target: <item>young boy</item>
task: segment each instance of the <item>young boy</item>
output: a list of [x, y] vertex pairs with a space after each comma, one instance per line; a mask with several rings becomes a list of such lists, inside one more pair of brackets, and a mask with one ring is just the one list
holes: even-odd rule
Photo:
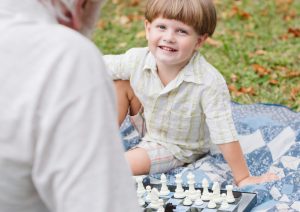
[[145, 26], [148, 48], [134, 48], [121, 55], [106, 55], [105, 59], [114, 79], [117, 86], [119, 114], [119, 124], [123, 121], [129, 109], [131, 115], [142, 114], [145, 120], [146, 130], [141, 142], [138, 146], [128, 151], [126, 155], [134, 175], [162, 172], [166, 172], [171, 169], [194, 161], [198, 159], [209, 151], [209, 142], [217, 144], [232, 171], [236, 184], [240, 186], [253, 183], [258, 183], [276, 179], [276, 175], [268, 174], [258, 177], [251, 177], [240, 147], [232, 118], [229, 93], [224, 78], [213, 66], [208, 63], [198, 51], [205, 41], [207, 37], [213, 35], [217, 21], [215, 8], [211, 0], [147, 0], [145, 16]]

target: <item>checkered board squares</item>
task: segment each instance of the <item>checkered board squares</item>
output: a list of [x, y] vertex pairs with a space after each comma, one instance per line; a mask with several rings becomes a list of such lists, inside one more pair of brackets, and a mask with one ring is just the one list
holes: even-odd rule
[[[243, 211], [244, 212], [249, 211], [253, 208], [256, 203], [256, 194], [250, 193], [245, 193], [235, 192], [235, 197], [238, 196], [238, 197], [234, 199], [237, 200], [233, 203], [229, 204], [229, 207], [226, 209], [219, 209], [221, 204], [217, 204], [217, 207], [213, 209], [208, 208], [208, 202], [203, 202], [203, 204], [202, 205], [198, 205], [192, 204], [191, 206], [187, 206], [183, 205], [183, 199], [177, 199], [173, 197], [174, 193], [175, 192], [170, 192], [170, 194], [166, 196], [162, 196], [159, 198], [163, 199], [164, 203], [164, 207], [169, 203], [171, 203], [174, 207], [173, 212], [226, 212], [239, 212]], [[149, 202], [146, 202], [144, 206], [144, 212], [153, 212], [157, 210], [151, 208]]]

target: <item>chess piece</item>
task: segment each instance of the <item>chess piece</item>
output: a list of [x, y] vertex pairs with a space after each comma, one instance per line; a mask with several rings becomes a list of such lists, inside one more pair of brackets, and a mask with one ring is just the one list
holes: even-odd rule
[[224, 192], [221, 196], [222, 200], [222, 202], [220, 206], [221, 211], [222, 210], [230, 208], [229, 207], [229, 205], [226, 199], [226, 195]]
[[192, 205], [193, 202], [192, 201], [189, 196], [186, 196], [183, 202], [183, 205], [188, 206]]
[[161, 174], [161, 186], [160, 195], [163, 196], [167, 196], [170, 192], [167, 186], [167, 182], [165, 174]]
[[208, 204], [207, 207], [211, 209], [216, 208], [216, 204], [214, 200], [212, 199], [211, 199]]
[[151, 187], [152, 186], [148, 185], [146, 187], [146, 197], [145, 198], [146, 202], [150, 202], [151, 196]]
[[175, 178], [176, 187], [174, 195], [174, 198], [181, 199], [185, 197], [185, 193], [183, 188], [182, 185], [182, 181], [181, 176], [180, 174], [176, 174], [176, 180]]
[[194, 177], [195, 179], [194, 173], [193, 175], [190, 171], [187, 176], [189, 188], [188, 191], [188, 195], [193, 202], [197, 197], [197, 195], [194, 184], [195, 184], [195, 180]]
[[165, 210], [163, 206], [164, 204], [163, 199], [159, 199], [159, 207], [157, 211], [158, 212], [165, 212]]
[[158, 192], [157, 188], [152, 188], [150, 198], [150, 204], [149, 204], [151, 208], [156, 209], [158, 209], [160, 205], [159, 202], [159, 190]]
[[138, 203], [141, 207], [142, 206], [146, 203], [145, 202], [142, 196], [140, 195], [138, 195]]
[[145, 189], [143, 183], [143, 178], [142, 176], [138, 176], [136, 177], [137, 187], [137, 194], [138, 196], [142, 196], [145, 192]]
[[231, 185], [227, 185], [226, 188], [227, 193], [226, 198], [226, 199], [228, 203], [232, 203], [236, 201], [235, 200], [232, 190], [233, 190], [233, 186]]
[[203, 201], [201, 199], [201, 191], [200, 190], [196, 190], [197, 196], [197, 197], [194, 203], [195, 205], [199, 206], [203, 204]]
[[201, 199], [204, 201], [209, 201], [210, 197], [209, 194], [210, 194], [208, 190], [208, 182], [206, 178], [204, 178], [202, 182], [203, 193], [202, 194]]
[[218, 182], [214, 182], [212, 187], [213, 193], [212, 197], [216, 203], [221, 203], [222, 201], [221, 196], [219, 183]]

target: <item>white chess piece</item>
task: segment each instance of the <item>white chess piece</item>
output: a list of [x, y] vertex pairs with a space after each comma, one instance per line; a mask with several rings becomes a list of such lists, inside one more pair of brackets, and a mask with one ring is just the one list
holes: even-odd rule
[[195, 178], [194, 173], [193, 175], [190, 171], [187, 176], [188, 181], [187, 181], [189, 186], [188, 193], [188, 195], [193, 202], [197, 197], [197, 194], [195, 188]]
[[227, 192], [226, 199], [228, 203], [232, 203], [236, 201], [235, 200], [232, 190], [233, 190], [233, 186], [231, 185], [227, 185], [226, 188]]
[[203, 190], [201, 198], [203, 201], [208, 201], [210, 199], [210, 195], [208, 194], [210, 194], [208, 190], [208, 182], [206, 178], [205, 177], [202, 181], [202, 186]]
[[222, 201], [221, 197], [220, 186], [218, 182], [214, 182], [212, 187], [213, 193], [212, 197], [216, 203], [221, 203]]
[[193, 202], [192, 201], [189, 196], [187, 196], [184, 198], [183, 205], [188, 206], [192, 205]]
[[167, 186], [167, 182], [165, 174], [161, 174], [161, 186], [160, 195], [163, 196], [167, 196], [170, 192], [170, 191]]
[[151, 198], [151, 187], [152, 186], [148, 185], [146, 187], [146, 197], [145, 198], [146, 202], [150, 202]]
[[182, 185], [182, 181], [181, 176], [180, 174], [176, 174], [176, 180], [175, 178], [176, 187], [174, 195], [174, 198], [181, 199], [185, 197], [185, 193], [183, 188]]
[[143, 183], [143, 178], [142, 176], [138, 176], [136, 177], [137, 187], [137, 194], [138, 196], [142, 196], [145, 192], [145, 189]]
[[138, 202], [140, 206], [142, 206], [146, 203], [145, 202], [142, 196], [140, 195], [138, 195]]
[[154, 209], [158, 209], [160, 205], [159, 202], [159, 190], [158, 192], [157, 188], [152, 188], [150, 198], [150, 207]]
[[196, 190], [197, 194], [197, 197], [194, 203], [195, 205], [199, 206], [203, 204], [203, 202], [201, 198], [201, 191], [200, 190]]
[[216, 204], [214, 200], [212, 199], [211, 199], [208, 204], [207, 207], [211, 209], [216, 208]]
[[226, 194], [224, 193], [222, 193], [221, 198], [222, 198], [222, 202], [220, 206], [220, 209], [225, 209], [229, 208], [229, 205], [226, 199]]
[[163, 199], [159, 199], [159, 207], [157, 211], [158, 212], [165, 212], [165, 210], [163, 206], [164, 204]]

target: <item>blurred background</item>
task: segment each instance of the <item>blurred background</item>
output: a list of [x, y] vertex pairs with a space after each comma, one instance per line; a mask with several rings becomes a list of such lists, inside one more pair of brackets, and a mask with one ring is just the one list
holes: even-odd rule
[[[295, 111], [300, 112], [300, 0], [214, 0], [217, 9], [218, 17], [218, 23], [215, 33], [200, 50], [207, 60], [219, 70], [226, 79], [233, 101], [246, 104], [257, 103], [269, 103], [285, 105]], [[105, 54], [116, 54], [123, 53], [128, 49], [134, 47], [142, 47], [146, 46], [144, 27], [144, 10], [145, 0], [107, 0], [102, 9], [101, 18], [97, 24], [97, 28], [93, 36], [93, 40], [99, 48]]]

